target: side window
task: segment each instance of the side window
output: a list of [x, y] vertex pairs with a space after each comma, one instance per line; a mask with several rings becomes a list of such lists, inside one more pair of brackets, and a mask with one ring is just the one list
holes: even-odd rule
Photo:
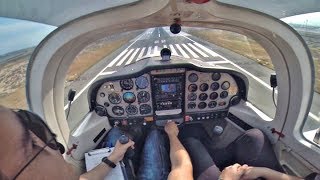
[[31, 55], [35, 48], [40, 42], [40, 41], [56, 28], [54, 27], [37, 23], [26, 21], [14, 19], [4, 18], [0, 17], [0, 62], [0, 105], [12, 108], [17, 108], [28, 109], [27, 104], [25, 90], [25, 81], [26, 69]]
[[320, 68], [320, 12], [314, 12], [316, 13], [311, 13], [293, 16], [282, 19], [285, 22], [295, 29], [303, 38], [307, 44], [311, 52], [313, 58], [315, 70], [315, 83], [312, 103], [310, 111], [306, 120], [303, 126], [303, 134], [306, 138], [312, 142], [316, 143], [314, 140], [315, 135], [320, 126]]

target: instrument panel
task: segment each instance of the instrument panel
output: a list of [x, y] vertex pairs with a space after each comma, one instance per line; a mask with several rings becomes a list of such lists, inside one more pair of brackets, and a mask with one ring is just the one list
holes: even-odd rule
[[220, 73], [218, 72], [210, 73], [194, 71], [186, 71], [185, 100], [185, 108], [186, 112], [197, 112], [206, 111], [219, 110], [227, 108], [229, 104], [231, 98], [238, 94], [238, 88], [237, 84], [232, 76], [226, 73]]
[[152, 70], [138, 76], [134, 76], [116, 80], [103, 81], [102, 85], [97, 89], [95, 101], [97, 105], [96, 110], [100, 116], [108, 116], [111, 124], [116, 124], [120, 123], [125, 124], [131, 124], [151, 122], [155, 121], [158, 126], [169, 120], [173, 120], [179, 123], [196, 120], [213, 119], [226, 117], [229, 107], [240, 102], [241, 98], [246, 96], [244, 86], [239, 87], [239, 78], [233, 74], [223, 70], [204, 72], [186, 68], [166, 68], [168, 69]]
[[153, 114], [152, 101], [151, 95], [150, 76], [148, 73], [143, 75], [136, 78], [132, 78], [114, 81], [106, 82], [102, 85], [98, 92], [98, 95], [96, 100], [98, 104], [103, 105], [106, 109], [109, 116], [118, 118], [123, 117], [127, 117], [148, 116]]

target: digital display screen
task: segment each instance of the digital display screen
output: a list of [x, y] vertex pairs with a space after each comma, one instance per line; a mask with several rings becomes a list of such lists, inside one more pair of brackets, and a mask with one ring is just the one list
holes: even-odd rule
[[177, 84], [162, 84], [161, 87], [161, 92], [164, 93], [175, 93], [177, 89]]

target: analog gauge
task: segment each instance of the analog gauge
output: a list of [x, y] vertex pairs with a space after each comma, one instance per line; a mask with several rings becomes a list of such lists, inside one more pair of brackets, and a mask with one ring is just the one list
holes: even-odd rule
[[139, 104], [140, 103], [145, 103], [149, 101], [150, 99], [150, 94], [146, 91], [140, 91], [137, 96]]
[[198, 105], [199, 110], [200, 109], [202, 109], [206, 108], [207, 104], [204, 102], [200, 102]]
[[132, 103], [135, 102], [136, 98], [137, 97], [133, 94], [135, 93], [129, 92], [127, 92], [123, 94], [123, 100], [128, 103]]
[[191, 101], [193, 101], [197, 99], [197, 94], [195, 93], [190, 93], [188, 96], [188, 100]]
[[140, 111], [140, 114], [143, 115], [151, 113], [152, 109], [150, 105], [146, 104], [144, 104], [139, 107]]
[[230, 83], [227, 81], [226, 81], [222, 83], [221, 88], [224, 90], [226, 90], [230, 88]]
[[113, 104], [119, 104], [121, 101], [121, 96], [117, 93], [114, 92], [108, 95], [108, 97], [109, 101]]
[[217, 81], [221, 78], [221, 74], [219, 73], [213, 73], [212, 75], [212, 79], [213, 81]]
[[188, 76], [188, 80], [191, 82], [196, 82], [198, 79], [198, 75], [194, 73], [193, 73]]
[[201, 93], [199, 96], [199, 100], [204, 101], [208, 98], [208, 95], [205, 93]]
[[126, 111], [128, 115], [134, 115], [138, 113], [138, 108], [134, 105], [129, 105], [126, 107]]
[[204, 92], [205, 91], [207, 91], [209, 87], [210, 86], [206, 83], [202, 83], [204, 84], [201, 84], [199, 89]]
[[146, 78], [148, 77], [142, 76], [141, 76], [137, 78], [135, 82], [138, 88], [140, 89], [144, 89], [148, 87], [149, 83], [148, 79]]
[[215, 108], [217, 106], [217, 102], [215, 101], [210, 101], [208, 105], [209, 108]]
[[121, 80], [120, 83], [121, 88], [125, 90], [131, 90], [133, 88], [134, 84], [132, 80], [133, 79], [124, 79], [126, 80]]
[[192, 109], [196, 108], [196, 103], [192, 102], [191, 102], [189, 103], [188, 104], [188, 109]]
[[220, 93], [220, 98], [223, 98], [221, 99], [228, 97], [228, 92], [226, 91], [224, 91]]
[[218, 94], [217, 92], [212, 92], [210, 95], [210, 99], [213, 100], [217, 99], [219, 95]]
[[112, 109], [112, 111], [115, 115], [120, 116], [124, 114], [124, 109], [122, 107], [118, 106], [114, 106]]
[[220, 86], [218, 82], [213, 82], [210, 87], [212, 91], [214, 91], [218, 90]]
[[197, 91], [197, 85], [195, 84], [190, 84], [188, 87], [188, 91], [190, 92], [194, 92]]

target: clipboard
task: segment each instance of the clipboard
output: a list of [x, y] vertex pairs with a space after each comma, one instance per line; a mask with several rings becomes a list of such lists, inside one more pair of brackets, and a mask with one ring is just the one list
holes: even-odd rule
[[[91, 170], [102, 162], [102, 158], [110, 155], [114, 149], [115, 148], [104, 148], [100, 149], [94, 150], [87, 152], [89, 153], [85, 153], [85, 158], [86, 170], [89, 171]], [[119, 162], [116, 165], [116, 167], [112, 169], [104, 179], [105, 180], [125, 180], [124, 174], [123, 174], [121, 166]]]

